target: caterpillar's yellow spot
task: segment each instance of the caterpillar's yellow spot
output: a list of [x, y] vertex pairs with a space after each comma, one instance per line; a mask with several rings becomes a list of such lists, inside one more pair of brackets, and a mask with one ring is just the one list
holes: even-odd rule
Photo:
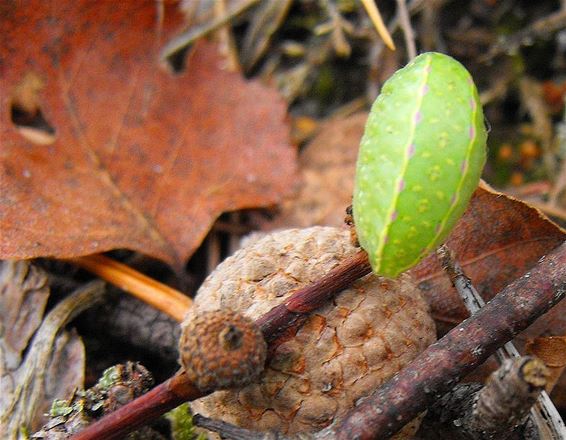
[[424, 213], [430, 209], [430, 203], [428, 199], [423, 199], [418, 202], [417, 207], [418, 212], [422, 214], [423, 213]]

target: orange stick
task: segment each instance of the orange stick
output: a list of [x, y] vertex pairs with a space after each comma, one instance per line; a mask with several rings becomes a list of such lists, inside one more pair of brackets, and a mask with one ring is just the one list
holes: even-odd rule
[[181, 292], [157, 281], [125, 265], [103, 255], [99, 254], [93, 254], [69, 259], [67, 260], [97, 275], [104, 280], [116, 286], [148, 304], [170, 316], [178, 322], [182, 322], [186, 313], [192, 305], [192, 300]]

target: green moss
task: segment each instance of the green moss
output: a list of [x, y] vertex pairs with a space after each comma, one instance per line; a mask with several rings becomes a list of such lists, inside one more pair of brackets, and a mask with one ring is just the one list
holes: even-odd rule
[[72, 413], [73, 409], [72, 404], [71, 406], [67, 400], [59, 399], [55, 399], [53, 402], [49, 412], [50, 417], [66, 416]]
[[193, 424], [192, 417], [188, 403], [185, 403], [168, 412], [165, 416], [171, 423], [171, 429], [173, 440], [208, 440], [206, 435], [197, 433]]
[[102, 377], [98, 380], [97, 386], [104, 390], [108, 389], [120, 380], [121, 376], [120, 374], [120, 370], [119, 366], [114, 366], [109, 368], [104, 371]]

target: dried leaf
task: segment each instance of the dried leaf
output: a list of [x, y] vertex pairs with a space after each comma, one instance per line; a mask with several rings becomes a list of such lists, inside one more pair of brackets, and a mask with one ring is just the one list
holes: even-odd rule
[[361, 112], [344, 118], [333, 118], [321, 124], [318, 135], [308, 144], [301, 154], [299, 160], [302, 181], [300, 189], [295, 197], [283, 203], [279, 215], [271, 222], [262, 225], [263, 229], [271, 230], [286, 227], [305, 227], [317, 225], [339, 226], [344, 224], [345, 208], [351, 204], [356, 160], [358, 150], [368, 113]]
[[[566, 232], [549, 220], [539, 211], [512, 197], [490, 190], [486, 186], [477, 189], [466, 212], [453, 231], [447, 241], [447, 245], [478, 291], [486, 301], [490, 299], [509, 283], [523, 274], [548, 252], [563, 242], [566, 237]], [[410, 272], [420, 281], [419, 286], [429, 301], [436, 320], [454, 324], [468, 317], [467, 311], [453, 288], [447, 275], [443, 272], [435, 255], [430, 255]], [[554, 310], [562, 308], [559, 304]], [[566, 319], [563, 324], [566, 329]]]
[[245, 66], [246, 71], [250, 71], [265, 52], [267, 49], [273, 35], [279, 28], [286, 17], [292, 2], [291, 0], [265, 0], [254, 13], [244, 39], [241, 55], [242, 64]]
[[84, 358], [84, 347], [80, 339], [75, 333], [61, 332], [62, 327], [79, 313], [101, 298], [103, 291], [101, 283], [95, 283], [85, 286], [62, 301], [42, 320], [43, 312], [49, 293], [46, 283], [46, 275], [26, 262], [0, 262], [0, 381], [1, 385], [0, 400], [0, 425], [2, 429], [2, 438], [18, 438], [18, 433], [23, 429], [29, 431], [35, 430], [44, 423], [43, 416], [48, 409], [53, 398], [69, 395], [74, 389], [83, 386]]
[[49, 296], [49, 289], [47, 283], [47, 275], [36, 267], [25, 262], [1, 262], [0, 267], [0, 314], [2, 318], [0, 322], [2, 357], [5, 367], [10, 370], [17, 368], [21, 361], [21, 356], [31, 338], [41, 323], [42, 316]]
[[[68, 257], [127, 247], [161, 259], [179, 267], [195, 250], [217, 216], [224, 211], [274, 204], [293, 186], [295, 151], [289, 144], [285, 103], [274, 90], [245, 80], [237, 74], [223, 71], [215, 45], [200, 43], [188, 59], [188, 70], [174, 75], [159, 64], [159, 49], [178, 28], [182, 18], [174, 5], [151, 2], [100, 2], [76, 1], [58, 2], [56, 6], [35, 0], [3, 7], [0, 26], [5, 42], [0, 49], [3, 81], [0, 98], [5, 107], [1, 117], [0, 197], [0, 258], [25, 258], [49, 255]], [[50, 140], [48, 131], [37, 129], [41, 121], [54, 128]], [[44, 133], [43, 139], [30, 138], [30, 132]], [[26, 126], [26, 114], [36, 127]]]

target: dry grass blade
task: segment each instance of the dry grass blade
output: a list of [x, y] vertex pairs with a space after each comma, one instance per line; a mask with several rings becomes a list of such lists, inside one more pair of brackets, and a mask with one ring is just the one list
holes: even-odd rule
[[169, 42], [161, 51], [161, 58], [164, 60], [168, 59], [176, 54], [180, 51], [184, 50], [198, 39], [208, 35], [229, 22], [235, 17], [239, 15], [259, 1], [257, 0], [246, 0], [233, 9], [229, 10], [225, 15], [217, 17], [213, 20], [209, 22], [194, 28], [189, 28]]
[[378, 8], [373, 0], [361, 0], [361, 1], [367, 12], [378, 33], [381, 37], [389, 49], [395, 50], [395, 46], [389, 32], [385, 26]]
[[184, 319], [185, 314], [192, 305], [192, 301], [189, 297], [178, 291], [138, 272], [127, 266], [103, 255], [97, 254], [85, 256], [67, 260], [97, 275], [109, 283], [113, 284], [168, 315], [180, 322]]
[[265, 52], [268, 47], [272, 37], [282, 24], [287, 14], [292, 3], [292, 0], [269, 0], [262, 3], [254, 15], [245, 36], [241, 53], [241, 61], [246, 71], [250, 71]]

